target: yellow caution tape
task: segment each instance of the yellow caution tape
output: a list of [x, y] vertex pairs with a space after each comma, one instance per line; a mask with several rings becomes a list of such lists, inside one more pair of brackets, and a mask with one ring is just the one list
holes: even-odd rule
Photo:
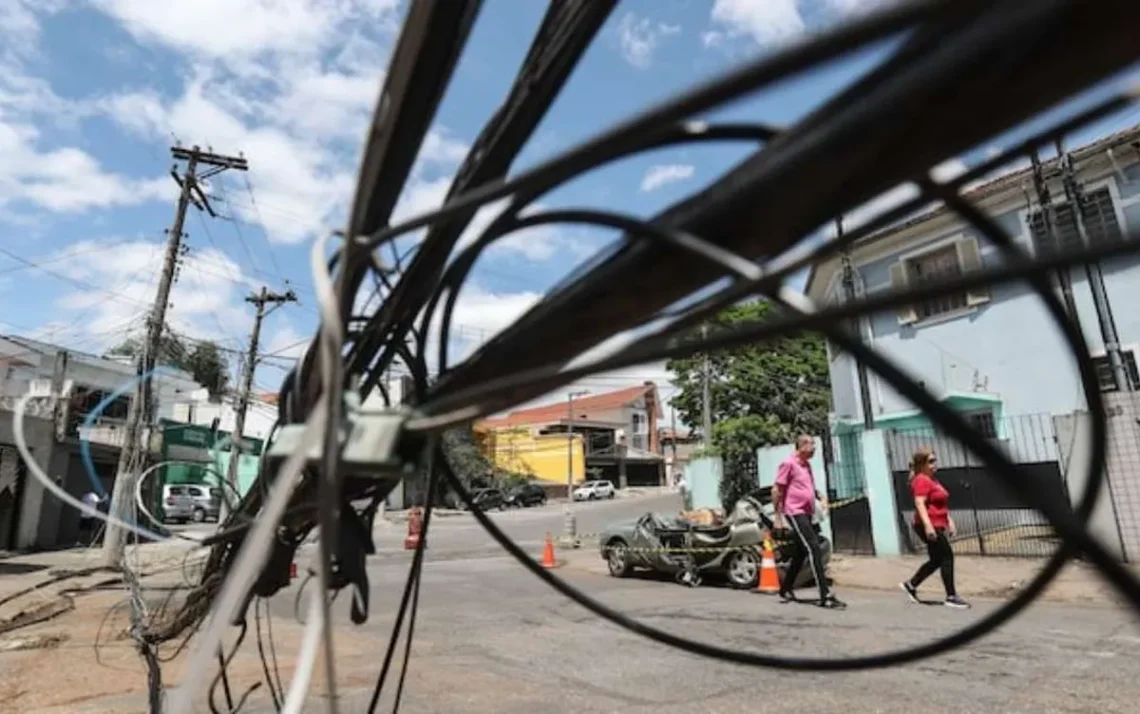
[[719, 553], [750, 550], [755, 552], [759, 555], [761, 550], [758, 544], [748, 546], [716, 547], [682, 548], [673, 547], [671, 548], [639, 548], [624, 546], [602, 546], [601, 551], [620, 550], [629, 553], [657, 553], [680, 554], [715, 553]]
[[[599, 539], [602, 533], [582, 533], [573, 537], [563, 536], [559, 536], [554, 539], [556, 545], [572, 547], [576, 548], [581, 546], [584, 541], [595, 541]], [[868, 499], [865, 494], [829, 504], [828, 512]], [[713, 548], [704, 550], [716, 551], [723, 550], [723, 548]], [[658, 549], [653, 552], [669, 552]], [[683, 552], [703, 552], [702, 550], [692, 551]], [[791, 542], [789, 539], [782, 542]]]

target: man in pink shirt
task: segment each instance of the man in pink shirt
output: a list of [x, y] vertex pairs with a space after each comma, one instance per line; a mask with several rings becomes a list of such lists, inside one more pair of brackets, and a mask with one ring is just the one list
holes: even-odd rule
[[821, 502], [822, 510], [826, 512], [827, 505], [826, 498], [817, 490], [810, 462], [815, 450], [814, 439], [808, 435], [799, 435], [796, 440], [796, 451], [780, 464], [772, 491], [772, 499], [775, 511], [775, 526], [790, 529], [794, 535], [795, 550], [782, 579], [779, 595], [784, 602], [795, 601], [794, 585], [805, 559], [809, 560], [820, 594], [819, 606], [832, 609], [842, 609], [847, 606], [830, 592], [824, 570], [819, 536], [812, 521], [817, 497]]

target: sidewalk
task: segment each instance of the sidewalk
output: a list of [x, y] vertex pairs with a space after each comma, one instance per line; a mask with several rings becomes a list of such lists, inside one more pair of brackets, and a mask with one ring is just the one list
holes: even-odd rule
[[[58, 582], [47, 585], [33, 594], [24, 595], [3, 605], [0, 618], [19, 608], [25, 598], [32, 597], [38, 601], [53, 596], [66, 589], [80, 589], [115, 576], [113, 571], [102, 568], [103, 558], [100, 548], [74, 548], [62, 550], [13, 555], [0, 560], [0, 601], [17, 593], [58, 578]], [[128, 547], [126, 551], [129, 565], [146, 573], [162, 570], [180, 570], [184, 559], [196, 545], [187, 541], [172, 541]], [[69, 573], [85, 572], [92, 571], [76, 577], [67, 577]]]
[[[1037, 574], [1045, 563], [1045, 559], [958, 556], [955, 560], [955, 574], [959, 592], [963, 597], [1012, 598]], [[829, 566], [837, 588], [897, 590], [899, 583], [909, 578], [925, 559], [917, 556], [884, 557], [834, 555]], [[1069, 562], [1043, 594], [1040, 599], [1060, 602], [1114, 604], [1119, 601], [1111, 587], [1106, 584], [1094, 568], [1079, 562]], [[941, 582], [937, 573], [923, 585], [923, 592], [936, 596], [941, 595]], [[1139, 569], [1133, 564], [1134, 573]]]
[[[960, 556], [956, 558], [956, 576], [959, 592], [963, 597], [1010, 599], [1039, 572], [1045, 561], [1041, 559], [1027, 559]], [[829, 570], [837, 589], [859, 589], [898, 592], [898, 584], [912, 575], [924, 559], [910, 556], [893, 558], [882, 557], [835, 555], [830, 562]], [[1079, 604], [1117, 605], [1121, 601], [1094, 569], [1084, 563], [1069, 563], [1041, 596], [1041, 600]], [[607, 565], [598, 555], [596, 548], [585, 547], [575, 550], [560, 548], [556, 551], [557, 559], [568, 568], [597, 575], [608, 575]], [[927, 597], [940, 597], [942, 593], [940, 577], [936, 573], [925, 583], [921, 592]], [[1135, 572], [1140, 570], [1137, 566], [1130, 566]]]

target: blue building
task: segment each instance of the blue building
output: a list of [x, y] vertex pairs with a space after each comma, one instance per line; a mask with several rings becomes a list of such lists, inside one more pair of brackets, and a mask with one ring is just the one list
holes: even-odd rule
[[[890, 356], [943, 401], [967, 415], [976, 428], [1000, 440], [1011, 416], [1068, 414], [1083, 409], [1084, 399], [1073, 359], [1038, 296], [1026, 285], [1011, 284], [946, 296], [861, 321], [863, 340]], [[952, 276], [1001, 262], [998, 250], [946, 208], [938, 206], [859, 241], [851, 250], [856, 294], [870, 295], [918, 281]], [[1140, 125], [1072, 151], [1073, 168], [1086, 200], [1081, 213], [1089, 242], [1120, 241], [1128, 230], [1140, 231], [1140, 130]], [[1040, 256], [1053, 246], [1034, 189], [1032, 172], [1026, 167], [970, 189], [965, 195], [1008, 232], [1020, 246]], [[1137, 383], [1140, 336], [1140, 258], [1130, 258], [1102, 264], [1104, 281], [1123, 349], [1122, 356], [1130, 379]], [[841, 434], [863, 422], [855, 360], [832, 344], [828, 346], [835, 432]], [[868, 374], [871, 410], [876, 428], [907, 430], [930, 424], [909, 402], [873, 373]], [[1115, 390], [1084, 268], [1070, 270], [1077, 313], [1106, 391]], [[1042, 162], [1057, 222], [1056, 238], [1064, 247], [1081, 240], [1061, 183], [1056, 158]], [[843, 267], [838, 257], [814, 267], [806, 291], [818, 304], [844, 301]]]

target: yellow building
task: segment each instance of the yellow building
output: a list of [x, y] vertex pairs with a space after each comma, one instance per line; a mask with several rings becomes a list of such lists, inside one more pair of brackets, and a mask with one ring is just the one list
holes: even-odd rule
[[581, 483], [585, 478], [585, 459], [583, 438], [578, 434], [569, 438], [564, 434], [543, 435], [526, 426], [493, 428], [478, 423], [475, 427], [476, 441], [482, 453], [498, 467], [517, 473], [523, 474], [544, 482], [556, 484], [566, 484], [569, 453], [573, 483]]
[[566, 486], [567, 480], [567, 462], [569, 453], [571, 479], [576, 484], [592, 478], [609, 480], [621, 489], [629, 485], [658, 485], [663, 482], [664, 460], [660, 452], [657, 425], [663, 414], [656, 388], [652, 381], [639, 385], [597, 394], [575, 392], [564, 402], [555, 402], [520, 410], [481, 421], [474, 426], [477, 441], [483, 454], [500, 468], [530, 476], [550, 484]]

